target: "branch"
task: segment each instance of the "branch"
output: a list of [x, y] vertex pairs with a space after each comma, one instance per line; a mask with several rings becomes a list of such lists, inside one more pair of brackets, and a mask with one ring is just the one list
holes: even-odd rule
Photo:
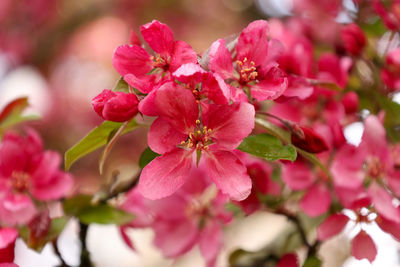
[[88, 227], [88, 225], [86, 225], [80, 222], [80, 233], [79, 235], [82, 247], [81, 251], [80, 264], [79, 266], [82, 267], [93, 267], [93, 265], [90, 259], [90, 254], [87, 248], [86, 243]]
[[54, 239], [52, 243], [54, 248], [55, 253], [61, 262], [62, 263], [58, 266], [65, 267], [69, 267], [71, 266], [67, 264], [64, 260], [58, 247], [57, 242], [58, 239]]

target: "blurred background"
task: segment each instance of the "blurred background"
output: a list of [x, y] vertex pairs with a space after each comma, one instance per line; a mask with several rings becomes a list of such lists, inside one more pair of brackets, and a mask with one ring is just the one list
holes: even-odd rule
[[[31, 107], [29, 112], [39, 114], [43, 120], [28, 124], [40, 132], [45, 141], [46, 148], [56, 150], [62, 154], [102, 120], [93, 112], [90, 100], [104, 89], [111, 89], [120, 77], [110, 64], [114, 49], [119, 45], [128, 43], [132, 31], [139, 33], [139, 26], [156, 19], [170, 26], [174, 32], [176, 39], [183, 40], [190, 44], [198, 54], [204, 52], [215, 40], [238, 33], [253, 20], [274, 17], [291, 18], [293, 4], [290, 0], [104, 0], [0, 0], [0, 109], [17, 96], [29, 96]], [[152, 232], [147, 230], [133, 230], [131, 234], [137, 246], [137, 252], [132, 251], [123, 243], [116, 228], [111, 226], [92, 226], [89, 230], [89, 248], [97, 266], [204, 266], [197, 248], [179, 261], [166, 260], [151, 246]], [[98, 159], [101, 152], [93, 153], [75, 164], [71, 170], [77, 181], [75, 191], [92, 194], [111, 178], [113, 171], [117, 170], [127, 176], [136, 175], [138, 158], [146, 147], [146, 129], [141, 129], [123, 137], [110, 155], [104, 175], [98, 175]], [[285, 219], [265, 213], [258, 213], [234, 223], [226, 232], [226, 246], [219, 260], [219, 266], [228, 266], [228, 255], [238, 247], [251, 251], [258, 251], [285, 230]], [[387, 235], [379, 232], [376, 241], [380, 249], [385, 249], [385, 254], [379, 253], [374, 265], [349, 258], [346, 235], [340, 236], [323, 246], [327, 260], [325, 266], [395, 266], [400, 246]], [[49, 245], [41, 253], [28, 251], [23, 242], [17, 240], [16, 263], [22, 267], [41, 266], [56, 266], [58, 261]], [[70, 265], [79, 265], [79, 245], [76, 222], [71, 222], [60, 239], [62, 252]], [[354, 143], [360, 142], [361, 132], [359, 128], [351, 137]], [[355, 9], [352, 0], [343, 2], [349, 11]], [[335, 18], [344, 22], [352, 19], [344, 13]]]

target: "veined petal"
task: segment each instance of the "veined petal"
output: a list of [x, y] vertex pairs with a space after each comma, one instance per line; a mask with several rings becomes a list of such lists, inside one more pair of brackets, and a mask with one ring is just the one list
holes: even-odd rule
[[172, 31], [167, 25], [155, 20], [151, 22], [141, 26], [140, 30], [142, 35], [144, 39], [155, 52], [164, 56], [167, 56], [171, 54], [173, 47], [174, 40], [174, 36]]
[[318, 227], [317, 232], [318, 238], [319, 240], [324, 241], [340, 233], [344, 228], [347, 224], [350, 218], [343, 214], [334, 214], [330, 216]]
[[30, 198], [28, 196], [20, 194], [18, 195], [11, 195], [11, 194], [1, 199], [0, 200], [0, 221], [6, 224], [11, 225], [22, 225], [28, 223], [32, 219], [36, 212], [36, 209]]
[[237, 47], [236, 46], [238, 60], [242, 60], [247, 57], [247, 60], [255, 62], [256, 67], [263, 64], [267, 58], [268, 52], [268, 42], [269, 26], [267, 21], [263, 20], [256, 20], [248, 25], [241, 33], [239, 37]]
[[218, 254], [222, 247], [222, 234], [221, 227], [216, 220], [210, 220], [202, 230], [200, 234], [199, 245], [200, 251], [206, 262], [207, 267], [214, 267], [215, 265]]
[[245, 199], [250, 193], [252, 185], [251, 179], [247, 173], [247, 169], [236, 155], [231, 152], [227, 151], [209, 151], [203, 155], [205, 162], [206, 170], [209, 176], [223, 193], [229, 195], [231, 199], [239, 201]]
[[393, 197], [384, 189], [374, 182], [373, 182], [369, 188], [368, 193], [371, 195], [372, 201], [378, 213], [388, 219], [396, 223], [400, 223], [400, 210], [395, 207], [392, 201]]
[[297, 190], [302, 190], [307, 188], [311, 186], [315, 180], [315, 177], [308, 166], [304, 163], [297, 161], [296, 161], [292, 163], [287, 163], [285, 164], [283, 169], [282, 170], [282, 178], [286, 185], [287, 184], [290, 189]]
[[331, 196], [329, 190], [323, 185], [317, 184], [309, 188], [301, 201], [300, 206], [304, 210], [306, 214], [312, 217], [316, 217], [323, 214], [328, 211], [331, 203]]
[[157, 109], [158, 114], [168, 121], [170, 125], [183, 133], [188, 133], [194, 129], [196, 121], [198, 117], [198, 105], [191, 91], [187, 90], [179, 85], [175, 85], [173, 82], [169, 82], [162, 85], [157, 91], [156, 95], [155, 102]]
[[150, 58], [150, 56], [145, 49], [137, 45], [123, 45], [118, 47], [115, 51], [112, 59], [112, 63], [114, 67], [121, 76], [131, 73], [137, 76], [142, 76], [149, 72], [152, 68], [152, 64]]
[[222, 77], [224, 79], [228, 79], [233, 77], [233, 75], [234, 69], [233, 71], [232, 57], [228, 49], [226, 48], [224, 39], [219, 39], [212, 44], [210, 48], [209, 55], [209, 68], [212, 72], [216, 73]]
[[43, 200], [55, 200], [65, 196], [73, 187], [74, 181], [71, 175], [67, 173], [60, 171], [56, 171], [52, 176], [45, 184], [36, 184], [32, 191], [32, 193], [36, 199]]
[[155, 152], [159, 154], [163, 154], [172, 150], [182, 141], [186, 140], [189, 135], [182, 133], [171, 126], [166, 120], [159, 116], [152, 124], [149, 131], [148, 136], [148, 144], [151, 149]]
[[248, 103], [242, 102], [234, 103], [228, 106], [227, 105], [223, 106], [211, 105], [208, 111], [203, 114], [203, 122], [211, 131], [211, 136], [221, 149], [232, 150], [238, 147], [242, 140], [250, 134], [254, 127], [254, 117], [255, 113], [254, 106]]
[[282, 95], [288, 87], [288, 80], [285, 72], [283, 72], [280, 68], [276, 67], [272, 67], [267, 73], [265, 77], [256, 84], [251, 87], [251, 94], [255, 99], [259, 101], [270, 100], [275, 99]]
[[372, 239], [365, 231], [361, 230], [359, 234], [352, 240], [352, 254], [355, 258], [359, 260], [363, 259], [367, 259], [368, 261], [373, 262], [375, 258], [377, 253], [377, 249], [373, 240]]
[[191, 46], [185, 42], [183, 41], [179, 41], [179, 40], [174, 42], [173, 47], [172, 55], [171, 56], [170, 65], [169, 69], [171, 73], [175, 71], [181, 66], [184, 64], [191, 63], [197, 63], [197, 56], [195, 52]]
[[192, 151], [188, 151], [178, 148], [157, 158], [156, 158], [143, 169], [141, 174], [138, 186], [139, 190], [144, 197], [154, 200], [169, 196], [179, 189], [187, 180], [192, 166]]

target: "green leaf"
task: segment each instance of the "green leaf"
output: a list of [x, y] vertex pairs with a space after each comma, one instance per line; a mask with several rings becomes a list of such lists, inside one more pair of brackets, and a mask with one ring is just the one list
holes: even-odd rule
[[280, 159], [293, 161], [297, 158], [296, 148], [291, 144], [284, 146], [278, 138], [268, 134], [260, 134], [256, 135], [251, 135], [244, 139], [238, 148], [242, 151], [253, 155], [270, 161], [274, 161]]
[[322, 261], [318, 258], [314, 256], [310, 256], [312, 257], [308, 257], [305, 262], [304, 261], [303, 267], [318, 267], [322, 266]]
[[37, 120], [41, 117], [37, 115], [28, 115], [26, 116], [22, 115], [22, 114], [25, 109], [25, 108], [29, 106], [28, 99], [27, 97], [23, 97], [14, 100], [7, 105], [6, 106], [0, 113], [0, 138], [6, 130], [11, 127], [17, 124], [27, 121]]
[[261, 126], [265, 129], [272, 135], [278, 138], [284, 142], [289, 144], [290, 142], [291, 144], [291, 137], [290, 133], [286, 131], [278, 126], [270, 122], [258, 117], [256, 117], [255, 120], [256, 123]]
[[77, 217], [82, 223], [87, 224], [95, 223], [102, 224], [113, 224], [120, 225], [128, 223], [134, 219], [134, 215], [109, 205], [105, 203], [98, 203], [100, 204], [91, 203], [92, 196], [86, 195], [78, 195], [74, 197], [65, 200], [63, 204], [64, 211], [67, 215]]
[[148, 146], [142, 153], [139, 160], [139, 165], [142, 169], [148, 164], [155, 158], [159, 156], [161, 156], [160, 155], [151, 150]]
[[400, 105], [397, 103], [389, 99], [384, 96], [376, 94], [376, 98], [379, 104], [385, 111], [384, 127], [385, 127], [387, 135], [392, 142], [400, 142]]
[[112, 90], [113, 91], [117, 91], [122, 92], [129, 93], [129, 86], [127, 82], [122, 78], [124, 77], [121, 77], [118, 81], [117, 83]]
[[[113, 122], [109, 121], [105, 121], [99, 126], [95, 128], [90, 132], [82, 139], [65, 153], [65, 169], [69, 170], [73, 163], [84, 156], [90, 153], [107, 144], [110, 139], [111, 135], [116, 133], [123, 123]], [[124, 130], [121, 135], [125, 134], [134, 130], [140, 126], [135, 120], [131, 120]]]

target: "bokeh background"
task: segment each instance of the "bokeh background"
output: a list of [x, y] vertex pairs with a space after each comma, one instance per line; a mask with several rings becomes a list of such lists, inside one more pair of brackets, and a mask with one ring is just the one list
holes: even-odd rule
[[[39, 114], [42, 120], [28, 124], [40, 132], [45, 141], [46, 147], [63, 153], [94, 127], [103, 121], [92, 111], [90, 100], [104, 89], [112, 89], [119, 77], [110, 62], [113, 52], [118, 45], [128, 43], [132, 31], [138, 33], [141, 25], [156, 19], [169, 25], [174, 30], [175, 38], [188, 42], [200, 55], [217, 39], [239, 33], [250, 21], [275, 17], [290, 18], [292, 0], [95, 0], [0, 0], [0, 109], [11, 100], [19, 96], [29, 96], [31, 107], [27, 112]], [[197, 248], [177, 261], [165, 260], [151, 244], [153, 233], [149, 230], [131, 230], [131, 235], [137, 247], [137, 252], [131, 251], [122, 241], [115, 226], [93, 226], [89, 230], [89, 248], [96, 266], [204, 266]], [[123, 137], [110, 155], [104, 175], [98, 175], [98, 160], [100, 152], [94, 153], [77, 162], [70, 170], [76, 179], [76, 192], [93, 193], [110, 180], [116, 170], [127, 177], [135, 175], [138, 170], [137, 162], [140, 155], [146, 147], [146, 129], [141, 129]], [[265, 213], [257, 213], [249, 217], [238, 220], [228, 228], [225, 234], [226, 246], [218, 262], [220, 266], [228, 266], [228, 255], [237, 248], [257, 252], [287, 228], [284, 218]], [[347, 229], [346, 233], [323, 245], [322, 252], [326, 261], [325, 266], [380, 266], [397, 266], [400, 245], [381, 232], [371, 228], [380, 251], [374, 265], [370, 265], [367, 261], [356, 261], [349, 256], [348, 239], [352, 229]], [[55, 266], [59, 263], [50, 244], [40, 253], [28, 250], [22, 241], [17, 241], [16, 262], [22, 267]], [[78, 266], [80, 245], [77, 237], [78, 226], [72, 220], [60, 238], [61, 250], [69, 264]], [[352, 125], [346, 131], [346, 135], [353, 144], [360, 141], [362, 129], [357, 125]], [[344, 13], [338, 16], [337, 20], [345, 22], [351, 19]], [[343, 1], [349, 10], [354, 9], [351, 1]]]

